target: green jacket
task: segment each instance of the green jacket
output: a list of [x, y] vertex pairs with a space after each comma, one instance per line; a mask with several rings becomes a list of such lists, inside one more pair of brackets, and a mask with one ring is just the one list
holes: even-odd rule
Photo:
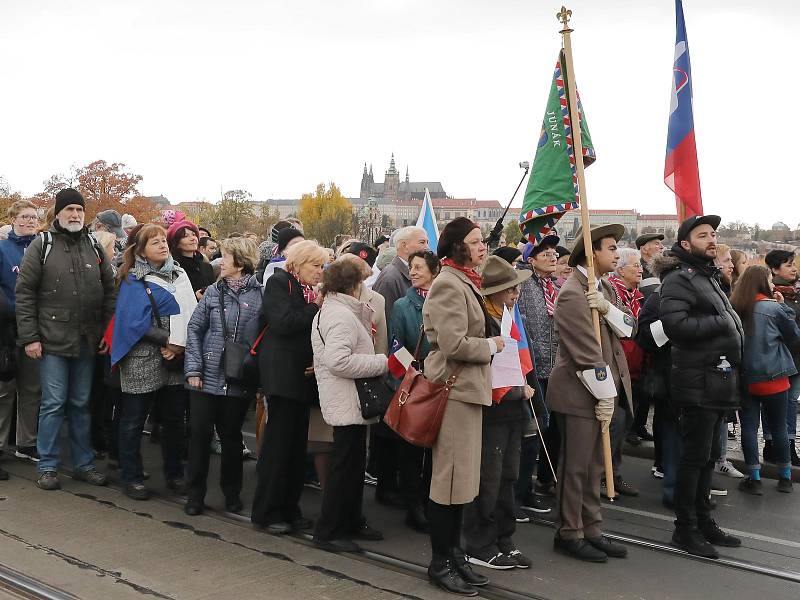
[[[411, 353], [415, 351], [417, 342], [420, 336], [422, 324], [422, 311], [424, 300], [413, 287], [407, 290], [404, 296], [395, 301], [391, 314], [389, 326], [390, 354], [394, 338]], [[429, 344], [426, 336], [423, 336], [420, 348], [420, 361], [423, 362], [429, 351]], [[394, 380], [395, 385], [399, 385], [399, 381]]]
[[38, 341], [42, 344], [43, 352], [73, 359], [79, 356], [81, 339], [85, 336], [92, 349], [96, 348], [113, 313], [115, 294], [114, 278], [110, 260], [102, 253], [98, 256], [85, 228], [80, 233], [72, 234], [54, 226], [50, 230], [52, 240], [45, 264], [41, 264], [43, 239], [39, 235], [31, 242], [24, 255], [16, 285], [16, 314], [18, 333], [17, 345], [22, 346]]

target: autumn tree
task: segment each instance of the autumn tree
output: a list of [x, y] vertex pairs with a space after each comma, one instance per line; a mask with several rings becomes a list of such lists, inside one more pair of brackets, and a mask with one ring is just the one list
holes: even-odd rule
[[252, 195], [247, 190], [231, 190], [224, 193], [223, 198], [220, 203], [216, 205], [208, 221], [214, 228], [216, 234], [221, 240], [234, 232], [243, 232], [252, 228], [256, 218], [256, 212], [253, 206]]
[[280, 218], [280, 216], [278, 208], [267, 203], [267, 202], [261, 203], [256, 211], [256, 217], [254, 225], [251, 229], [255, 231], [259, 236], [266, 239], [271, 228]]
[[338, 234], [348, 234], [352, 232], [353, 212], [352, 204], [343, 196], [336, 184], [331, 182], [327, 190], [323, 183], [318, 184], [314, 194], [304, 194], [301, 199], [298, 214], [299, 219], [304, 223], [306, 237], [316, 239], [322, 246], [330, 246]]
[[519, 222], [515, 219], [510, 219], [504, 228], [505, 241], [507, 245], [517, 245], [522, 239], [522, 233], [520, 229]]

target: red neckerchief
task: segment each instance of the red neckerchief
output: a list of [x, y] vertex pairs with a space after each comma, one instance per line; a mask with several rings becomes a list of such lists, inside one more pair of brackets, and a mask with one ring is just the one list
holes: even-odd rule
[[429, 290], [420, 288], [415, 288], [416, 291], [419, 296], [424, 299], [426, 298], [429, 292]]
[[450, 258], [444, 258], [441, 262], [442, 266], [448, 266], [461, 272], [468, 277], [471, 282], [480, 290], [482, 287], [482, 277], [473, 269], [464, 267], [456, 263]]
[[316, 293], [311, 285], [307, 284], [300, 279], [299, 275], [293, 272], [289, 272], [298, 280], [302, 289], [305, 301], [309, 304], [315, 302], [317, 298], [318, 294]]
[[548, 315], [552, 316], [554, 315], [555, 305], [557, 294], [551, 277], [547, 276], [541, 277], [534, 272], [534, 275], [541, 285], [543, 289], [545, 302]]
[[644, 297], [642, 293], [637, 289], [629, 290], [626, 283], [616, 274], [613, 274], [608, 277], [609, 282], [613, 285], [624, 306], [628, 308], [631, 312], [632, 316], [638, 320], [638, 316], [641, 308], [642, 301]]
[[768, 300], [773, 300], [773, 299], [759, 292], [756, 296], [755, 300], [756, 302]]

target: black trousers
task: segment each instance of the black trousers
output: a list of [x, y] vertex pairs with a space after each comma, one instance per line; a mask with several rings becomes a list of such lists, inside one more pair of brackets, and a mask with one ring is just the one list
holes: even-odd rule
[[645, 390], [642, 384], [642, 377], [632, 381], [632, 389], [634, 400], [634, 419], [630, 429], [631, 432], [636, 434], [646, 431], [647, 419], [651, 402], [651, 397]]
[[460, 553], [461, 541], [461, 532], [464, 504], [441, 505], [429, 499], [427, 511], [430, 524], [430, 535], [433, 557], [434, 559], [452, 556], [456, 548]]
[[190, 391], [191, 432], [189, 442], [189, 456], [186, 481], [188, 497], [191, 501], [202, 503], [207, 491], [207, 481], [211, 451], [210, 446], [215, 426], [218, 433], [221, 445], [221, 462], [220, 485], [226, 500], [232, 501], [238, 498], [242, 488], [243, 469], [242, 464], [242, 435], [241, 431], [249, 404], [251, 398], [227, 396], [217, 396], [199, 391]]
[[681, 442], [681, 458], [678, 468], [675, 492], [676, 529], [689, 530], [696, 529], [698, 525], [710, 519], [710, 508], [707, 501], [710, 490], [714, 465], [721, 452], [719, 429], [725, 418], [724, 411], [712, 410], [695, 407], [681, 409], [679, 428]]
[[359, 529], [362, 519], [364, 473], [366, 462], [366, 446], [367, 426], [363, 425], [333, 426], [333, 450], [329, 457], [328, 476], [324, 490], [321, 513], [313, 536], [322, 540], [333, 540], [348, 536]]
[[304, 483], [306, 450], [308, 433], [309, 413], [309, 406], [297, 400], [278, 396], [269, 396], [267, 403], [267, 418], [262, 446], [257, 465], [258, 478], [251, 518], [253, 523], [262, 526], [280, 522], [291, 522], [302, 517], [299, 502]]
[[479, 493], [475, 500], [464, 507], [463, 526], [464, 549], [467, 554], [478, 556], [488, 553], [509, 552], [515, 548], [512, 537], [516, 529], [514, 489], [520, 467], [520, 448], [522, 437], [522, 423], [518, 421], [493, 422], [484, 420], [482, 431], [482, 443]]
[[372, 425], [372, 432], [370, 438], [370, 464], [375, 471], [371, 471], [377, 479], [376, 492], [379, 495], [391, 492], [399, 492], [400, 488], [399, 476], [400, 464], [400, 445], [402, 440], [382, 422]]
[[[541, 437], [542, 443], [539, 449], [537, 475], [537, 482], [541, 485], [550, 484], [554, 482], [554, 476], [553, 469], [557, 469], [559, 464], [561, 445], [561, 438], [558, 419], [554, 418], [552, 411], [549, 416], [547, 427]], [[547, 393], [549, 379], [538, 379], [545, 397]], [[550, 457], [550, 462], [548, 461], [544, 447], [545, 445]], [[523, 475], [522, 470], [520, 472], [520, 479]], [[552, 469], [549, 463], [552, 463]]]

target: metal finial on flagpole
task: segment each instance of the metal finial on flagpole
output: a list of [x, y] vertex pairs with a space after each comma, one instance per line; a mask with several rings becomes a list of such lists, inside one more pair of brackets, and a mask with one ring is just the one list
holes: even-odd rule
[[563, 28], [560, 33], [562, 33], [574, 31], [567, 26], [573, 12], [562, 5], [561, 10], [556, 15], [558, 20], [563, 24]]

